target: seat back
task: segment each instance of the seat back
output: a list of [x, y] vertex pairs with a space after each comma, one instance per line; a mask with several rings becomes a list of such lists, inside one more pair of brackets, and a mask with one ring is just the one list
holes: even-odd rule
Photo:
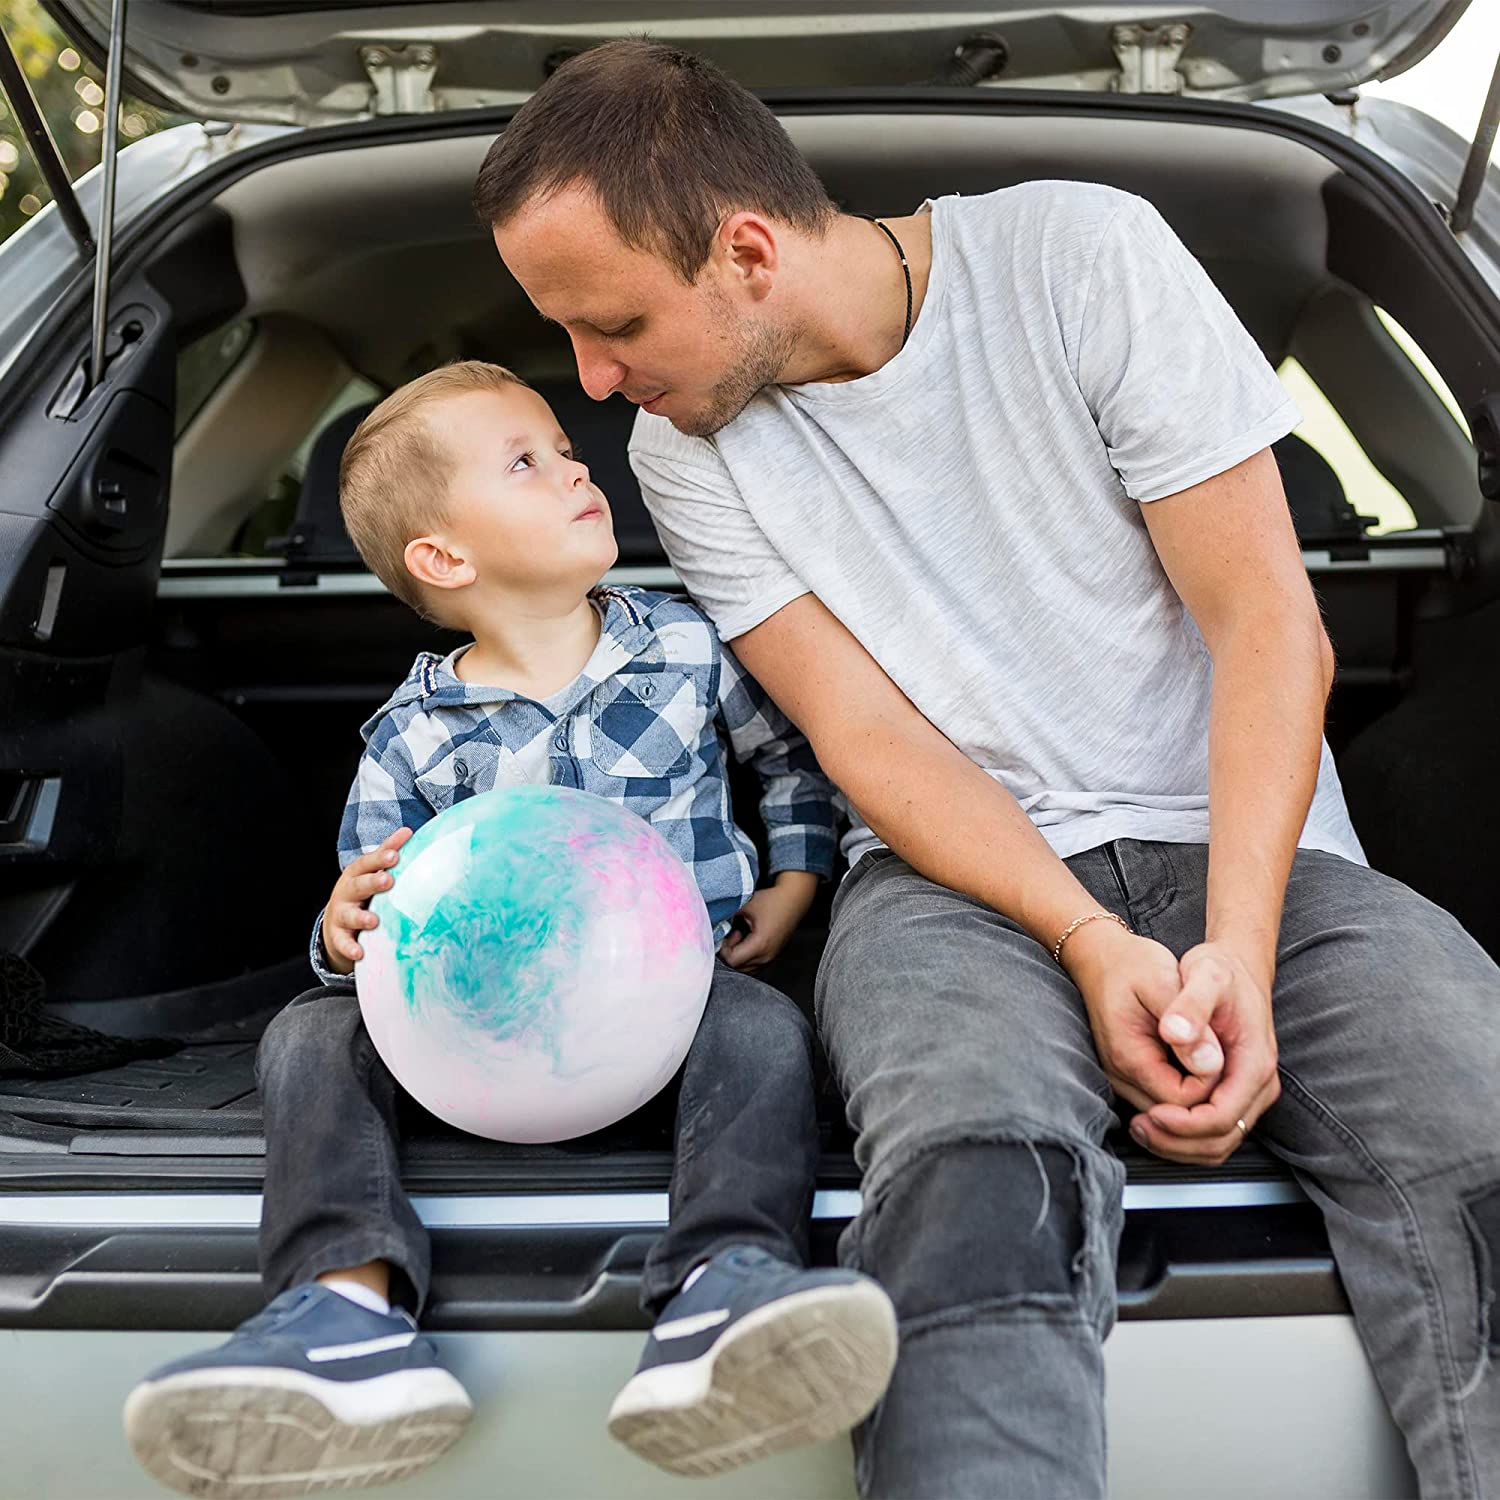
[[1358, 539], [1373, 520], [1355, 511], [1348, 501], [1342, 482], [1328, 460], [1301, 436], [1294, 432], [1277, 441], [1272, 447], [1298, 537], [1303, 540]]
[[339, 473], [343, 452], [361, 421], [375, 408], [373, 403], [354, 406], [331, 419], [319, 434], [310, 451], [291, 529], [280, 548], [289, 563], [312, 566], [358, 564], [360, 558], [345, 529], [339, 503]]
[[[547, 382], [534, 387], [549, 404], [611, 506], [621, 564], [665, 564], [665, 556], [628, 461], [627, 447], [636, 409], [622, 397], [613, 396], [600, 403], [589, 398], [575, 382]], [[291, 530], [281, 547], [289, 562], [305, 566], [358, 564], [359, 557], [345, 530], [339, 504], [339, 471], [343, 452], [359, 423], [374, 407], [362, 404], [341, 413], [328, 422], [311, 448]]]

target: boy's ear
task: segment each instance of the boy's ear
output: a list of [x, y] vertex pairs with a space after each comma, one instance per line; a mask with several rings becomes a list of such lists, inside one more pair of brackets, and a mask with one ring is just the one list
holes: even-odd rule
[[446, 540], [437, 536], [428, 535], [410, 540], [404, 550], [404, 562], [409, 573], [421, 584], [437, 589], [457, 589], [473, 583], [477, 575], [472, 564], [452, 550]]

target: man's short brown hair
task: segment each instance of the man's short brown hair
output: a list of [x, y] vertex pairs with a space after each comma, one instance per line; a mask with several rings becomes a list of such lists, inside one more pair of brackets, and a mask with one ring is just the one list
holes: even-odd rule
[[507, 222], [527, 201], [579, 182], [592, 190], [624, 243], [663, 256], [687, 283], [693, 283], [708, 257], [713, 235], [726, 214], [748, 209], [807, 231], [825, 231], [838, 212], [815, 172], [795, 147], [769, 108], [705, 59], [673, 47], [639, 38], [600, 45], [566, 62], [535, 93], [492, 146], [476, 178], [474, 211], [485, 229]]
[[441, 449], [423, 412], [438, 400], [477, 391], [501, 392], [527, 384], [505, 367], [471, 359], [444, 365], [398, 388], [363, 419], [348, 442], [340, 463], [339, 498], [346, 532], [369, 568], [392, 593], [426, 618], [436, 618], [420, 586], [405, 566], [404, 551], [410, 540], [446, 523], [451, 456]]

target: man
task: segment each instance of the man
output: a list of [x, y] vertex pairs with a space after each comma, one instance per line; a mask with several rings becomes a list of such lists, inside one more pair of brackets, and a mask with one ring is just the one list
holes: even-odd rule
[[672, 562], [744, 662], [806, 734], [851, 805], [850, 861], [818, 982], [818, 1021], [857, 1136], [865, 1198], [841, 1255], [883, 1281], [901, 1316], [902, 1351], [891, 1390], [856, 1442], [865, 1495], [1054, 1497], [1104, 1492], [1102, 1341], [1112, 1322], [1123, 1169], [1102, 1143], [1123, 1098], [1138, 1143], [1180, 1163], [1222, 1163], [1251, 1132], [1290, 1164], [1322, 1210], [1364, 1340], [1428, 1495], [1500, 1494], [1500, 1395], [1487, 1368], [1487, 1320], [1500, 1244], [1500, 1135], [1491, 1101], [1500, 1063], [1500, 972], [1450, 916], [1364, 865], [1320, 726], [1334, 666], [1268, 447], [1298, 420], [1268, 366], [1209, 281], [1146, 202], [1096, 185], [1039, 182], [877, 223], [839, 213], [768, 111], [701, 60], [656, 44], [625, 41], [587, 53], [557, 71], [490, 150], [474, 195], [503, 259], [540, 311], [567, 330], [586, 391], [640, 402], [631, 458]]

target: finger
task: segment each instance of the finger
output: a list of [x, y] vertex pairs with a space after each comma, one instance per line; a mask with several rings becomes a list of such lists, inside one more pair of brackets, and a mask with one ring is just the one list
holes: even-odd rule
[[1148, 1110], [1156, 1101], [1122, 1076], [1109, 1076], [1108, 1081], [1114, 1093], [1141, 1112]]
[[1149, 1115], [1140, 1115], [1132, 1122], [1131, 1135], [1138, 1143], [1167, 1159], [1197, 1165], [1222, 1164], [1244, 1145], [1257, 1121], [1275, 1101], [1280, 1092], [1280, 1076], [1275, 1075], [1242, 1115], [1221, 1135], [1210, 1137], [1183, 1137], [1159, 1128]]
[[1163, 1017], [1158, 1027], [1158, 1033], [1182, 1066], [1190, 1073], [1203, 1078], [1216, 1078], [1223, 1071], [1225, 1060], [1224, 1048], [1213, 1028], [1206, 1024], [1193, 1031], [1193, 1023], [1188, 1016], [1175, 1011]]
[[770, 946], [765, 937], [758, 933], [750, 933], [738, 946], [736, 951], [742, 967], [750, 965], [763, 966], [770, 958]]
[[1153, 1125], [1181, 1139], [1225, 1137], [1241, 1118], [1251, 1124], [1255, 1104], [1262, 1093], [1276, 1081], [1275, 1059], [1263, 1048], [1247, 1046], [1232, 1053], [1222, 1079], [1206, 1101], [1185, 1108], [1175, 1102], [1161, 1102], [1150, 1110]]
[[1186, 1164], [1204, 1165], [1217, 1164], [1227, 1159], [1241, 1142], [1242, 1132], [1234, 1125], [1229, 1133], [1211, 1137], [1185, 1138], [1161, 1129], [1148, 1114], [1141, 1114], [1132, 1119], [1129, 1133], [1138, 1145], [1165, 1159]]
[[1227, 965], [1212, 956], [1206, 956], [1192, 966], [1179, 993], [1159, 1018], [1158, 1033], [1186, 1068], [1199, 1076], [1219, 1072], [1224, 1064], [1223, 1049], [1210, 1024], [1212, 1016], [1229, 991], [1233, 976]]
[[378, 926], [380, 921], [379, 916], [362, 905], [354, 904], [341, 904], [332, 915], [336, 928], [357, 931], [368, 930]]
[[376, 895], [394, 886], [394, 877], [387, 871], [378, 871], [368, 874], [360, 875], [349, 881], [345, 895], [346, 899], [357, 902], [367, 901]]
[[345, 957], [355, 961], [363, 957], [362, 949], [352, 935], [339, 931], [334, 934], [333, 943], [336, 950]]
[[1160, 1043], [1148, 1036], [1142, 1036], [1117, 1050], [1112, 1060], [1114, 1070], [1148, 1098], [1150, 1102], [1140, 1108], [1170, 1103], [1188, 1109], [1210, 1097], [1213, 1080], [1183, 1074], [1169, 1060]]
[[376, 848], [360, 856], [347, 867], [345, 873], [366, 873], [383, 869], [388, 870], [399, 864], [399, 850], [414, 836], [413, 830], [403, 827], [391, 835]]
[[400, 860], [398, 851], [383, 845], [375, 849], [356, 857], [343, 871], [344, 878], [349, 879], [375, 872], [392, 868]]

